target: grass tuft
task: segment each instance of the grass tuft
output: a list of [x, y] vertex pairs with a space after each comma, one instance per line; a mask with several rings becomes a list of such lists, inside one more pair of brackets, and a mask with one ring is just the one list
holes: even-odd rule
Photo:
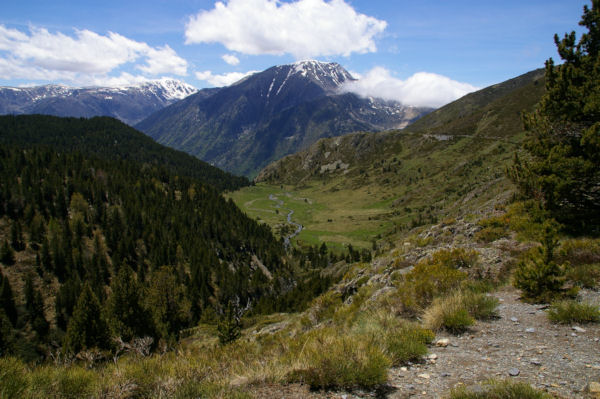
[[477, 386], [477, 389], [466, 387], [461, 387], [451, 390], [450, 399], [536, 399], [552, 399], [552, 396], [544, 392], [535, 389], [525, 383], [517, 383], [506, 381], [491, 381]]
[[589, 304], [577, 302], [576, 300], [563, 300], [553, 303], [552, 305], [548, 310], [548, 317], [553, 323], [566, 324], [579, 323], [583, 324], [588, 323], [595, 323], [600, 322], [600, 307]]

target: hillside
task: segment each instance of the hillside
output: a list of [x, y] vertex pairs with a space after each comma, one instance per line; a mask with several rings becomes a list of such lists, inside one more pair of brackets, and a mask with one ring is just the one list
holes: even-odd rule
[[139, 163], [167, 168], [172, 174], [195, 178], [213, 186], [219, 190], [234, 190], [249, 184], [246, 178], [234, 176], [185, 153], [162, 146], [140, 132], [117, 120], [107, 117], [97, 117], [89, 119], [77, 118], [63, 118], [39, 115], [21, 115], [19, 116], [0, 116], [0, 144], [28, 148], [34, 146], [51, 147], [57, 150], [69, 152], [76, 151], [106, 160], [131, 160]]
[[359, 130], [379, 130], [403, 127], [431, 110], [401, 105], [396, 102], [362, 98], [350, 93], [342, 94], [338, 91], [343, 83], [353, 79], [349, 73], [338, 64], [313, 61], [303, 61], [292, 64], [276, 66], [250, 76], [207, 97], [199, 93], [155, 113], [135, 126], [161, 143], [187, 152], [228, 171], [252, 177], [268, 163], [309, 146], [320, 138], [338, 136]]
[[[74, 355], [82, 349], [96, 347], [105, 350], [114, 348], [113, 336], [128, 341], [135, 337], [152, 336], [154, 347], [173, 345], [184, 329], [195, 326], [199, 319], [214, 320], [218, 311], [234, 300], [244, 304], [253, 304], [266, 296], [272, 297], [290, 289], [293, 279], [292, 269], [281, 242], [274, 238], [269, 228], [250, 219], [203, 180], [188, 176], [199, 172], [175, 174], [178, 168], [198, 166], [186, 155], [167, 151], [164, 157], [151, 160], [155, 147], [143, 147], [148, 138], [139, 133], [130, 137], [132, 129], [113, 119], [97, 118], [86, 120], [31, 116], [3, 117], [0, 133], [0, 258], [1, 265], [0, 351], [31, 360], [48, 357], [59, 346]], [[161, 165], [161, 159], [172, 160], [171, 165]], [[109, 155], [113, 143], [121, 145]], [[96, 147], [97, 155], [89, 154]]]
[[[286, 224], [285, 212], [276, 215], [273, 201], [268, 201], [268, 193], [287, 200], [282, 209], [293, 209], [295, 221], [305, 226], [296, 240], [313, 245], [325, 240], [330, 245], [369, 248], [382, 237], [391, 237], [418, 225], [432, 223], [447, 218], [480, 213], [509, 198], [514, 189], [504, 173], [504, 167], [511, 162], [515, 151], [524, 137], [521, 114], [533, 108], [544, 92], [543, 71], [536, 71], [468, 95], [431, 113], [404, 130], [376, 133], [356, 133], [336, 138], [321, 140], [306, 150], [274, 162], [259, 173], [256, 186], [236, 192], [232, 196], [239, 206], [252, 216], [259, 217], [275, 228]], [[466, 111], [456, 116], [458, 109]]]
[[135, 124], [151, 114], [198, 91], [194, 87], [173, 79], [162, 79], [133, 86], [115, 87], [87, 87], [79, 88], [56, 85], [50, 85], [30, 87], [0, 87], [0, 114], [41, 114], [65, 117], [78, 117], [111, 116], [131, 125]]

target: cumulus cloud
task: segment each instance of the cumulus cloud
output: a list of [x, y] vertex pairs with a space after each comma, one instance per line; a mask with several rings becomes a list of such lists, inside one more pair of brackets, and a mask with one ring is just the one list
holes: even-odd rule
[[212, 10], [205, 10], [190, 18], [186, 26], [186, 43], [220, 43], [231, 51], [253, 55], [277, 55], [290, 54], [299, 59], [303, 59], [321, 56], [341, 55], [348, 56], [352, 53], [376, 52], [374, 37], [385, 30], [387, 22], [357, 12], [343, 0], [298, 0], [290, 2], [282, 2], [278, 0], [230, 0], [226, 3], [217, 2]]
[[352, 92], [365, 97], [376, 97], [388, 100], [395, 100], [407, 105], [417, 106], [440, 107], [478, 89], [478, 88], [469, 84], [456, 81], [441, 75], [425, 72], [418, 72], [404, 80], [393, 77], [390, 71], [382, 67], [375, 67], [355, 81], [346, 82], [342, 88], [343, 91]]
[[[27, 33], [0, 25], [0, 74], [4, 79], [61, 80], [81, 84], [105, 80], [110, 81], [116, 78], [109, 73], [114, 74], [119, 67], [131, 63], [144, 74], [153, 75], [168, 73], [187, 75], [187, 62], [167, 45], [163, 47], [152, 47], [143, 42], [138, 42], [113, 32], [103, 35], [87, 30], [75, 30], [74, 35], [70, 36], [60, 32], [52, 33], [45, 29], [32, 26]], [[121, 73], [119, 79], [129, 76], [136, 82], [144, 77]]]
[[238, 72], [234, 72], [216, 75], [209, 71], [201, 71], [195, 73], [196, 78], [200, 80], [205, 81], [214, 86], [219, 87], [228, 86], [244, 78], [259, 71]]
[[234, 55], [230, 54], [226, 54], [221, 57], [227, 64], [235, 66], [239, 64], [240, 62], [240, 60]]

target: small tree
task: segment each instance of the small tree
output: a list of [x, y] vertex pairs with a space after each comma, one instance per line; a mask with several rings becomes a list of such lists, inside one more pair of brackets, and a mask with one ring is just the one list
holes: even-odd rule
[[94, 348], [106, 349], [110, 349], [110, 339], [108, 326], [102, 315], [100, 304], [93, 292], [88, 283], [86, 283], [83, 288], [76, 305], [74, 309], [73, 315], [69, 321], [65, 338], [63, 344], [64, 351], [68, 353], [75, 354], [83, 350]]
[[242, 326], [241, 319], [244, 313], [249, 309], [250, 305], [249, 303], [245, 308], [241, 308], [240, 305], [239, 298], [235, 296], [235, 299], [226, 301], [228, 302], [224, 309], [220, 307], [217, 311], [220, 317], [219, 318], [217, 327], [219, 340], [222, 345], [225, 345], [238, 339], [241, 335], [241, 330]]
[[543, 232], [541, 246], [537, 248], [519, 263], [514, 275], [514, 286], [522, 290], [524, 298], [533, 302], [544, 303], [549, 303], [556, 297], [564, 294], [563, 285], [565, 281], [565, 272], [563, 267], [554, 261], [554, 251], [558, 244], [556, 223], [546, 221], [543, 225]]

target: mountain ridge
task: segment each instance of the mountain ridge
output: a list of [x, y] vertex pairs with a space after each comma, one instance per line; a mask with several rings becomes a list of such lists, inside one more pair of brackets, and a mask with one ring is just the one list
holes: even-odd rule
[[112, 116], [132, 125], [154, 112], [199, 91], [193, 87], [183, 82], [174, 79], [164, 78], [132, 85], [109, 87], [94, 86], [84, 87], [73, 87], [55, 84], [29, 87], [0, 87], [0, 114], [45, 114], [57, 116], [74, 117]]
[[311, 60], [276, 66], [247, 77], [227, 87], [221, 88], [209, 97], [197, 93], [180, 102], [160, 110], [135, 126], [161, 143], [185, 151], [226, 170], [252, 177], [264, 166], [274, 160], [308, 146], [318, 138], [336, 136], [359, 130], [380, 130], [403, 127], [431, 109], [406, 106], [396, 102], [364, 98], [352, 93], [343, 93], [340, 89], [343, 83], [355, 79], [338, 63], [325, 63]]

